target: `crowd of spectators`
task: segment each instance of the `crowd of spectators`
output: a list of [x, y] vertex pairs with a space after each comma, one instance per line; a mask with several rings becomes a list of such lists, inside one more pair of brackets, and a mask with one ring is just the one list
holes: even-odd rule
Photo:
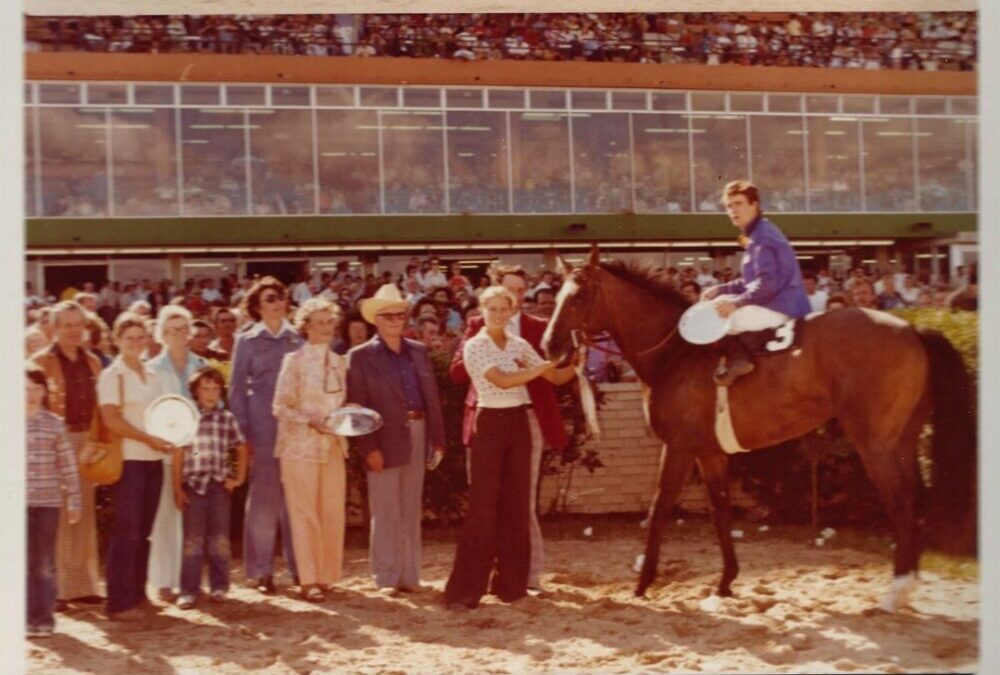
[[978, 23], [976, 12], [901, 12], [799, 13], [542, 13], [524, 14], [202, 15], [56, 17], [30, 16], [25, 20], [28, 51], [80, 51], [158, 53], [175, 52], [328, 56], [386, 56], [472, 60], [609, 61], [645, 63], [687, 63], [854, 68], [858, 69], [973, 70], [976, 64]]

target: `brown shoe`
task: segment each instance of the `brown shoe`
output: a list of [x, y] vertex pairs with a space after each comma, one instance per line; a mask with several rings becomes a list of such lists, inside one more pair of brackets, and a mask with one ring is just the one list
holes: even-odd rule
[[736, 359], [727, 365], [728, 359], [721, 363], [713, 375], [713, 380], [717, 386], [730, 387], [736, 380], [736, 379], [753, 371], [755, 367], [753, 363], [742, 359]]

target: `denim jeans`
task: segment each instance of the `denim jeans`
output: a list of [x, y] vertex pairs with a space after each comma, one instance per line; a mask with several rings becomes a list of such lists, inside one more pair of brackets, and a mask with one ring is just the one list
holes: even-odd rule
[[112, 497], [114, 510], [114, 523], [111, 535], [106, 571], [107, 591], [107, 610], [113, 612], [124, 611], [136, 606], [145, 599], [148, 561], [150, 548], [150, 536], [158, 505], [162, 483], [163, 461], [146, 461], [128, 460], [123, 463], [122, 477], [112, 488]]
[[27, 626], [35, 628], [54, 628], [53, 614], [56, 600], [55, 551], [57, 530], [59, 525], [60, 507], [29, 507], [27, 509]]
[[209, 570], [209, 583], [212, 591], [227, 591], [229, 587], [230, 548], [229, 535], [231, 504], [231, 493], [219, 482], [211, 480], [205, 494], [201, 496], [185, 485], [188, 502], [183, 515], [183, 550], [181, 580], [181, 595], [197, 596], [200, 591], [203, 561], [207, 558]]

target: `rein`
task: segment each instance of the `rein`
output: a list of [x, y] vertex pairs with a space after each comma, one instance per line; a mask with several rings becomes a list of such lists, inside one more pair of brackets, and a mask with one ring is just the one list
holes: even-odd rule
[[[580, 329], [575, 329], [570, 333], [575, 349], [584, 344], [588, 349], [593, 349], [616, 357], [620, 357], [624, 358], [624, 354], [619, 350], [612, 349], [591, 341], [587, 332]], [[659, 350], [663, 347], [678, 333], [679, 324], [663, 339], [653, 346], [638, 353], [636, 357], [642, 357]]]

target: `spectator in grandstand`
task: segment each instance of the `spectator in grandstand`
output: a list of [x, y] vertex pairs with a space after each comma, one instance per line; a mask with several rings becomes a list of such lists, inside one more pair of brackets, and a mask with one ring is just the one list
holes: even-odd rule
[[851, 306], [851, 301], [847, 294], [840, 292], [836, 292], [829, 296], [826, 305], [826, 312]]
[[700, 298], [702, 289], [700, 285], [695, 281], [691, 280], [681, 282], [679, 290], [682, 296], [684, 296], [690, 303], [694, 304], [698, 302]]
[[896, 289], [896, 283], [894, 274], [886, 274], [881, 278], [882, 290], [878, 295], [877, 302], [879, 309], [888, 310], [906, 307], [907, 304], [900, 293]]
[[448, 285], [452, 292], [456, 293], [461, 289], [465, 289], [470, 292], [472, 291], [472, 285], [468, 277], [462, 274], [461, 264], [457, 261], [450, 264], [449, 268], [450, 274], [448, 281]]
[[535, 309], [534, 314], [547, 320], [552, 316], [556, 305], [555, 300], [555, 291], [550, 288], [546, 287], [537, 289], [534, 294], [535, 303]]
[[813, 312], [825, 312], [828, 299], [827, 292], [817, 289], [817, 283], [818, 279], [816, 274], [808, 270], [803, 272], [803, 284]]
[[[32, 355], [31, 363], [43, 372], [48, 383], [45, 407], [63, 420], [76, 456], [86, 455], [90, 428], [98, 412], [96, 383], [102, 369], [100, 360], [84, 348], [87, 315], [81, 306], [71, 301], [63, 301], [51, 308], [55, 332], [55, 342]], [[100, 602], [95, 491], [96, 485], [79, 477], [82, 506], [79, 523], [71, 527], [64, 514], [57, 536], [56, 549], [58, 599], [87, 603]]]
[[89, 315], [86, 321], [86, 331], [87, 333], [85, 343], [87, 348], [100, 360], [102, 368], [108, 367], [113, 359], [112, 346], [110, 335], [110, 331], [106, 323], [98, 315]]
[[216, 311], [214, 317], [214, 327], [215, 339], [210, 342], [209, 349], [219, 355], [218, 360], [223, 361], [230, 361], [235, 342], [235, 335], [238, 323], [237, 310], [223, 307]]
[[866, 278], [859, 278], [855, 277], [849, 292], [854, 306], [869, 309], [879, 309], [877, 297], [875, 293], [873, 284]]
[[246, 575], [260, 593], [273, 594], [277, 591], [273, 580], [275, 539], [281, 532], [286, 564], [295, 577], [297, 572], [279, 465], [274, 453], [277, 423], [271, 410], [278, 373], [284, 355], [300, 348], [304, 342], [286, 318], [288, 298], [285, 286], [275, 278], [269, 276], [261, 279], [252, 286], [243, 300], [242, 311], [255, 322], [249, 329], [237, 335], [233, 353], [233, 367], [230, 389], [230, 407], [251, 447], [251, 467], [244, 533], [244, 560]]
[[48, 343], [44, 333], [32, 327], [25, 332], [25, 357], [28, 358], [44, 348]]
[[422, 289], [427, 292], [440, 287], [447, 287], [448, 280], [444, 272], [441, 268], [439, 258], [433, 257], [427, 261], [420, 278]]
[[192, 322], [192, 330], [189, 347], [191, 352], [206, 360], [224, 361], [227, 360], [227, 354], [223, 352], [218, 352], [211, 348], [211, 343], [214, 338], [214, 333], [212, 327], [207, 321], [201, 319], [197, 319]]
[[112, 488], [112, 500], [116, 517], [110, 540], [106, 571], [107, 589], [107, 612], [111, 619], [128, 620], [141, 618], [146, 597], [147, 566], [150, 548], [148, 540], [156, 514], [162, 484], [163, 456], [174, 451], [172, 444], [145, 432], [144, 413], [149, 404], [163, 393], [159, 376], [139, 360], [148, 339], [143, 318], [125, 312], [117, 318], [112, 332], [120, 353], [111, 366], [102, 371], [98, 379], [97, 392], [102, 418], [111, 431], [121, 437], [124, 460], [122, 475]]
[[284, 356], [275, 389], [272, 412], [278, 421], [274, 455], [279, 459], [303, 599], [318, 603], [324, 600], [324, 591], [341, 579], [345, 527], [347, 439], [331, 433], [325, 424], [327, 416], [343, 404], [346, 393], [346, 362], [331, 348], [343, 315], [338, 306], [315, 297], [306, 301], [295, 314], [295, 327], [307, 342], [299, 349]]
[[334, 345], [334, 351], [339, 354], [344, 355], [351, 349], [362, 344], [371, 338], [374, 334], [374, 330], [363, 318], [358, 310], [353, 310], [346, 315], [344, 320], [341, 324], [339, 337]]
[[968, 311], [976, 311], [978, 308], [978, 274], [974, 269], [968, 276], [966, 284], [951, 295], [948, 299], [947, 306], [952, 309]]
[[95, 293], [82, 291], [77, 293], [73, 299], [76, 302], [85, 310], [90, 313], [96, 313], [98, 306], [98, 299]]
[[[912, 274], [896, 274], [896, 285], [902, 298], [906, 305], [911, 306], [916, 305], [919, 294], [921, 290], [917, 280]], [[900, 283], [900, 277], [902, 277], [902, 281]]]
[[[175, 591], [180, 589], [183, 536], [183, 520], [181, 512], [175, 507], [175, 497], [173, 493], [172, 454], [163, 458], [164, 468], [158, 508], [150, 537], [148, 581], [157, 589], [161, 600], [173, 600]], [[188, 386], [188, 382], [196, 372], [207, 365], [205, 359], [190, 350], [190, 342], [193, 331], [193, 318], [185, 307], [169, 305], [161, 310], [156, 323], [155, 341], [164, 348], [159, 355], [147, 361], [147, 368], [158, 375], [162, 392], [185, 397], [193, 402], [193, 396]]]
[[934, 293], [933, 289], [927, 288], [921, 288], [918, 293], [914, 305], [920, 308], [929, 308], [934, 307]]
[[425, 467], [433, 469], [443, 456], [445, 437], [439, 394], [432, 364], [423, 345], [403, 337], [408, 305], [395, 284], [385, 284], [371, 297], [361, 301], [360, 310], [365, 320], [376, 326], [376, 337], [351, 350], [348, 355], [347, 401], [371, 408], [380, 413], [385, 423], [372, 434], [358, 437], [356, 443], [366, 464], [371, 522], [370, 561], [375, 584], [379, 591], [390, 595], [417, 590], [420, 582], [422, 491]]
[[428, 350], [431, 353], [447, 352], [440, 325], [438, 319], [434, 317], [425, 316], [419, 318], [416, 323], [416, 334], [417, 338]]
[[701, 264], [699, 272], [695, 280], [702, 289], [717, 285], [719, 283], [708, 264]]

